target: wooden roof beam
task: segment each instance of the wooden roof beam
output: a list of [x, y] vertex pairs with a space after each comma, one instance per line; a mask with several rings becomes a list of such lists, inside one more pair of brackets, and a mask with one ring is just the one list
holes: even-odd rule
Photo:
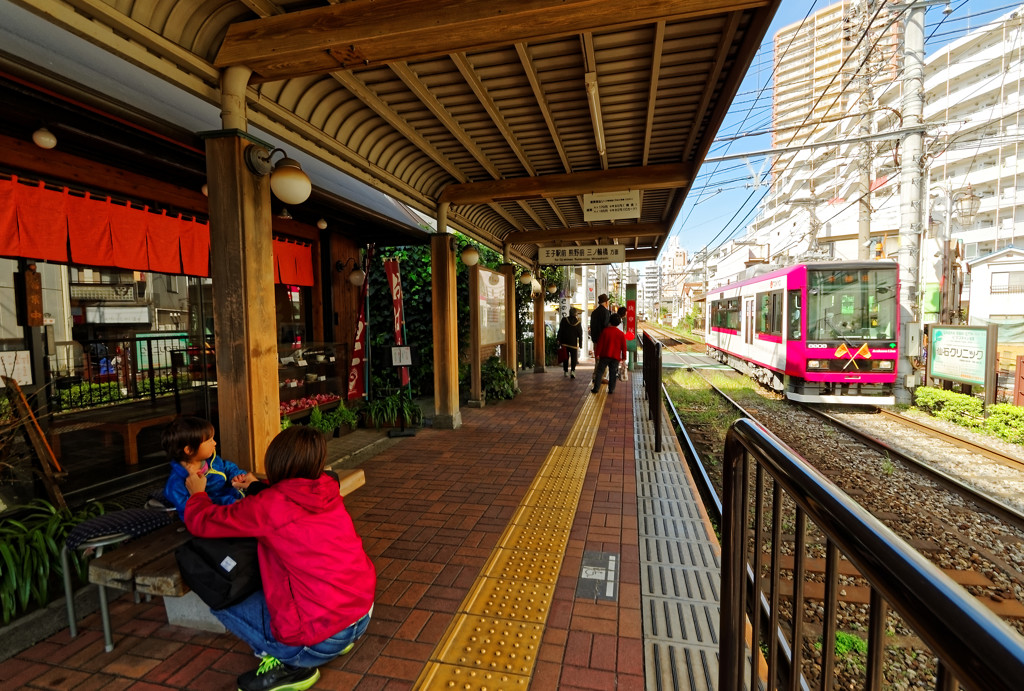
[[617, 0], [434, 0], [428, 4], [414, 0], [395, 0], [385, 3], [368, 0], [348, 2], [231, 24], [215, 60], [215, 66], [246, 65], [254, 70], [254, 81], [270, 81], [367, 65], [377, 65], [554, 38], [572, 34], [720, 14], [769, 5], [771, 0], [650, 0], [628, 3]]
[[645, 248], [641, 249], [627, 249], [625, 252], [625, 262], [644, 261], [652, 261], [657, 260], [660, 250], [660, 248]]
[[507, 234], [502, 240], [507, 243], [526, 245], [530, 244], [543, 245], [560, 242], [570, 242], [603, 239], [611, 239], [632, 238], [640, 236], [666, 236], [669, 229], [664, 224], [652, 223], [635, 223], [630, 224], [595, 226], [556, 229], [540, 231], [514, 231]]
[[689, 163], [676, 163], [593, 171], [464, 183], [450, 185], [443, 190], [438, 202], [449, 202], [455, 206], [470, 204], [572, 196], [581, 194], [669, 188], [685, 188], [691, 184], [694, 176], [694, 165]]

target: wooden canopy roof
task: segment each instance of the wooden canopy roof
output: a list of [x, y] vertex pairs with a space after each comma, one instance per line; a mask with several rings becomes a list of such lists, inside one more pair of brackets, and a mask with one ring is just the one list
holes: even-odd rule
[[[218, 105], [220, 69], [239, 64], [253, 69], [248, 98], [250, 123], [433, 217], [439, 202], [450, 202], [449, 224], [524, 263], [534, 263], [538, 245], [616, 243], [625, 246], [627, 261], [656, 258], [780, 0], [363, 0], [321, 2], [308, 0], [166, 0], [156, 3], [85, 0], [17, 0], [19, 4], [194, 95]], [[640, 217], [616, 221], [584, 221], [582, 194], [640, 190]]]

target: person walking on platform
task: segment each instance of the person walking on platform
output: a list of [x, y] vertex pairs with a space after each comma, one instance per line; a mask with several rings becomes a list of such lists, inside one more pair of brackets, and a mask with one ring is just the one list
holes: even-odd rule
[[580, 349], [583, 343], [581, 320], [575, 307], [570, 307], [568, 315], [561, 320], [557, 335], [559, 346], [566, 349], [566, 358], [563, 362], [563, 376], [568, 376], [575, 379], [575, 370], [578, 363]]
[[616, 387], [619, 362], [627, 357], [627, 348], [625, 334], [617, 328], [621, 322], [618, 314], [610, 316], [609, 328], [604, 329], [595, 348], [595, 355], [597, 362], [595, 369], [594, 384], [591, 390], [594, 394], [598, 392], [605, 369], [609, 369], [608, 388], [608, 393], [613, 394]]
[[[617, 314], [620, 320], [621, 325], [619, 328], [625, 333], [627, 332], [626, 323], [626, 318], [628, 311], [627, 307], [622, 306], [617, 309]], [[628, 359], [619, 367], [619, 379], [622, 381], [628, 381]]]
[[608, 301], [609, 299], [607, 294], [600, 294], [598, 297], [598, 307], [591, 312], [589, 333], [590, 338], [595, 345], [598, 341], [601, 333], [604, 328], [608, 326], [611, 313], [608, 308]]
[[[590, 317], [590, 322], [589, 335], [595, 349], [594, 353], [595, 361], [597, 360], [596, 346], [603, 330], [608, 326], [611, 313], [608, 308], [608, 302], [609, 298], [607, 294], [600, 294], [598, 297], [598, 307], [593, 310]], [[595, 368], [595, 387], [601, 383], [600, 379], [596, 378], [596, 366]]]

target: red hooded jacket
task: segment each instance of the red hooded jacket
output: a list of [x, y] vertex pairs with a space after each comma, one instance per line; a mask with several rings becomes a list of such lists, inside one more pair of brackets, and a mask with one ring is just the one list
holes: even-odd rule
[[594, 349], [594, 354], [596, 358], [604, 357], [621, 361], [627, 357], [627, 343], [625, 335], [617, 326], [609, 326], [602, 330], [600, 337]]
[[275, 639], [286, 645], [314, 645], [343, 630], [367, 613], [373, 603], [376, 579], [374, 566], [365, 552], [340, 495], [337, 481], [326, 474], [316, 479], [286, 479], [231, 505], [214, 505], [205, 492], [193, 494], [185, 506], [185, 524], [191, 534], [201, 537], [256, 537], [263, 586]]

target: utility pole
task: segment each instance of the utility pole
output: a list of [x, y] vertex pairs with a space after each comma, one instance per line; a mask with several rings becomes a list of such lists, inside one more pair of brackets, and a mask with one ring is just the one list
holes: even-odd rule
[[[874, 75], [870, 68], [871, 22], [876, 6], [875, 0], [863, 0], [858, 9], [860, 33], [863, 37], [859, 45], [858, 56], [859, 69], [857, 79], [861, 88], [858, 101], [860, 118], [859, 128], [861, 137], [871, 136], [872, 124], [871, 108], [873, 101], [872, 83]], [[871, 141], [866, 139], [859, 145], [859, 174], [858, 257], [861, 261], [870, 259], [871, 193], [870, 183], [871, 179], [873, 148]]]
[[[909, 344], [914, 336], [919, 345], [921, 329], [919, 318], [919, 260], [924, 201], [923, 154], [923, 133], [919, 130], [907, 134], [902, 141], [900, 177], [900, 220], [898, 258], [900, 281], [900, 321], [902, 338], [901, 355], [897, 365], [897, 379], [894, 393], [897, 403], [909, 403], [913, 400], [910, 388], [916, 384], [913, 377], [915, 373], [909, 357], [919, 356], [921, 352], [910, 352]], [[924, 27], [925, 3], [915, 2], [909, 6], [904, 33], [903, 86], [902, 110], [904, 129], [918, 127], [922, 124], [924, 83], [923, 77]]]

